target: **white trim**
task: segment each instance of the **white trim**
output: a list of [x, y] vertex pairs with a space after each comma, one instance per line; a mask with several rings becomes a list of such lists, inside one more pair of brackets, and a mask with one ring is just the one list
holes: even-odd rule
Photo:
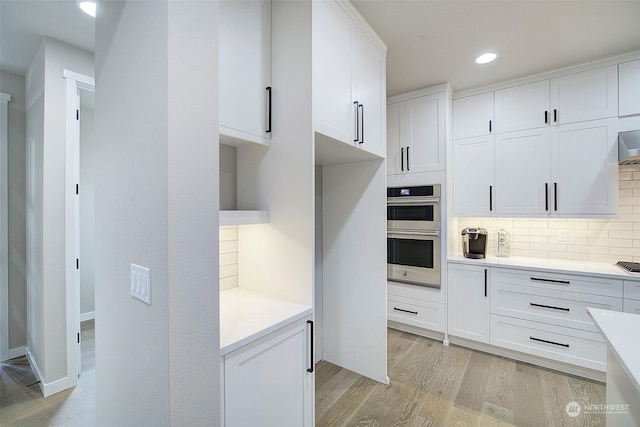
[[387, 98], [387, 105], [409, 100], [425, 96], [436, 94], [442, 92], [453, 94], [451, 87], [448, 83], [442, 83], [440, 84], [417, 90], [393, 96]]
[[43, 376], [38, 366], [28, 348], [27, 347], [26, 352], [27, 359], [34, 374], [36, 378], [39, 382], [38, 385], [42, 393], [45, 398], [54, 394], [65, 390], [76, 385], [77, 383], [77, 377], [74, 384], [70, 385], [69, 377], [64, 377], [50, 383], [43, 383]]
[[[78, 100], [78, 89], [95, 91], [95, 78], [64, 69], [63, 74], [65, 81], [65, 132], [66, 136], [65, 163], [65, 252], [66, 266], [65, 270], [66, 290], [66, 318], [67, 328], [66, 332], [67, 342], [67, 376], [64, 382], [66, 389], [75, 386], [80, 372], [80, 346], [77, 340], [77, 336], [80, 332], [80, 279], [75, 260], [79, 257], [79, 200], [76, 194], [76, 186], [79, 182], [79, 167], [80, 149], [79, 122], [76, 118], [76, 110], [80, 108]], [[59, 380], [49, 385], [58, 384]]]
[[9, 349], [9, 355], [8, 359], [13, 359], [19, 357], [25, 356], [27, 353], [26, 354], [27, 349], [26, 346], [22, 346], [18, 347]]
[[8, 299], [9, 295], [8, 290], [8, 220], [8, 117], [8, 103], [11, 98], [10, 94], [0, 93], [0, 170], [4, 174], [0, 180], [0, 362], [9, 359], [9, 336]]
[[92, 312], [81, 313], [80, 316], [80, 322], [85, 322], [83, 321], [91, 320], [95, 319], [95, 311], [90, 311]]

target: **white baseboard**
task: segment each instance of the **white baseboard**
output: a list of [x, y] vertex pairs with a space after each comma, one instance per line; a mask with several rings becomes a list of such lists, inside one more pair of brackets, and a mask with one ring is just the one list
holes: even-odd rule
[[13, 359], [19, 357], [27, 355], [26, 350], [26, 346], [19, 346], [21, 347], [17, 347], [9, 349], [8, 356], [9, 359]]
[[95, 319], [95, 311], [90, 311], [92, 312], [81, 313], [80, 316], [80, 322], [83, 322], [89, 320]]
[[38, 385], [42, 393], [45, 398], [56, 393], [60, 392], [69, 388], [67, 377], [64, 377], [55, 381], [46, 384], [43, 380], [43, 376], [38, 366], [28, 348], [26, 348], [26, 353], [27, 359], [37, 380], [39, 381]]

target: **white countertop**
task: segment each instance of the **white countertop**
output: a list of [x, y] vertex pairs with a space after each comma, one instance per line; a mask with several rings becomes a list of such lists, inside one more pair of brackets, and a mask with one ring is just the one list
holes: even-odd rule
[[239, 348], [280, 328], [287, 324], [311, 314], [313, 310], [311, 306], [273, 298], [267, 295], [236, 287], [220, 292], [220, 338], [221, 356]]
[[602, 335], [615, 355], [637, 391], [640, 393], [640, 340], [638, 340], [638, 331], [640, 331], [640, 315], [630, 313], [618, 312], [593, 308], [587, 308], [588, 311]]
[[448, 257], [448, 261], [463, 263], [482, 266], [505, 267], [520, 269], [527, 269], [531, 268], [542, 269], [552, 272], [594, 276], [599, 276], [623, 280], [640, 280], [640, 274], [635, 274], [626, 272], [613, 264], [606, 263], [553, 259], [522, 257], [501, 257], [489, 256], [485, 259], [473, 259], [465, 258], [461, 254]]

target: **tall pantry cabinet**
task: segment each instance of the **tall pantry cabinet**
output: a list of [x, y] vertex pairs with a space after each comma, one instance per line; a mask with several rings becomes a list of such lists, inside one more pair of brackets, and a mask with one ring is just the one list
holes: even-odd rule
[[[221, 342], [228, 337], [231, 343], [222, 349], [223, 395], [223, 426], [254, 424], [245, 408], [263, 408], [270, 418], [260, 418], [261, 425], [314, 425], [314, 361], [320, 358], [386, 383], [386, 373], [385, 166], [383, 149], [385, 126], [385, 48], [366, 23], [350, 3], [330, 1], [270, 1], [222, 1], [220, 21], [225, 20], [225, 7], [240, 5], [238, 10], [247, 14], [247, 20], [235, 16], [243, 25], [228, 33], [241, 38], [228, 46], [250, 45], [246, 64], [236, 50], [226, 51], [221, 47], [220, 69], [231, 52], [243, 62], [230, 78], [251, 81], [244, 85], [236, 81], [238, 99], [226, 100], [221, 89], [220, 111], [221, 141], [235, 151], [226, 157], [237, 163], [224, 171], [235, 171], [235, 180], [228, 180], [237, 208], [253, 212], [225, 212], [225, 218], [237, 218], [237, 287], [221, 292], [221, 323], [232, 327], [221, 333]], [[339, 68], [338, 59], [322, 60], [322, 43], [348, 44], [349, 77], [344, 79], [344, 90], [335, 96], [318, 95], [330, 71]], [[317, 18], [325, 7], [338, 15], [348, 30], [344, 39], [337, 37], [329, 41], [318, 37], [319, 32], [341, 33]], [[232, 126], [226, 116], [237, 119], [241, 112], [228, 114], [246, 98], [259, 107]], [[233, 342], [233, 338], [244, 326], [237, 318], [250, 315], [255, 334]], [[320, 111], [331, 112], [336, 102], [345, 116], [329, 117], [323, 134], [319, 125]], [[259, 218], [260, 224], [246, 225], [245, 218]], [[348, 126], [342, 136], [329, 130]], [[356, 65], [372, 70], [370, 74], [357, 70]], [[364, 44], [366, 48], [360, 56], [354, 53]], [[255, 48], [262, 43], [262, 59]], [[360, 303], [366, 293], [367, 304]]]

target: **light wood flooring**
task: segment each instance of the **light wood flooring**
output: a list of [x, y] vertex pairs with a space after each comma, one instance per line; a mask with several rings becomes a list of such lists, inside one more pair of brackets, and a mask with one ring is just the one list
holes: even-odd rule
[[95, 425], [95, 327], [94, 320], [81, 322], [81, 361], [82, 371], [76, 387], [53, 395], [44, 399], [25, 356], [0, 363], [0, 427], [29, 427], [60, 426], [87, 427]]
[[388, 373], [390, 384], [384, 385], [324, 361], [318, 363], [316, 373], [316, 427], [357, 426], [529, 426], [533, 427], [570, 426], [605, 426], [605, 415], [584, 410], [574, 419], [565, 413], [566, 405], [574, 400], [585, 408], [585, 404], [604, 404], [606, 397], [604, 384], [568, 375], [453, 345], [446, 347], [441, 342], [394, 330], [388, 329]]
[[[316, 426], [321, 427], [356, 426], [529, 426], [533, 427], [570, 426], [605, 426], [604, 415], [583, 411], [574, 419], [565, 414], [566, 404], [573, 401], [583, 404], [605, 404], [605, 386], [599, 383], [452, 345], [446, 348], [441, 342], [390, 329], [388, 333], [388, 372], [390, 384], [384, 385], [323, 361], [316, 366]], [[0, 426], [40, 427], [45, 426], [95, 426], [95, 367], [94, 363], [95, 335], [93, 321], [82, 323], [82, 373], [77, 387], [43, 399], [41, 394], [25, 358], [14, 359], [0, 365]]]

